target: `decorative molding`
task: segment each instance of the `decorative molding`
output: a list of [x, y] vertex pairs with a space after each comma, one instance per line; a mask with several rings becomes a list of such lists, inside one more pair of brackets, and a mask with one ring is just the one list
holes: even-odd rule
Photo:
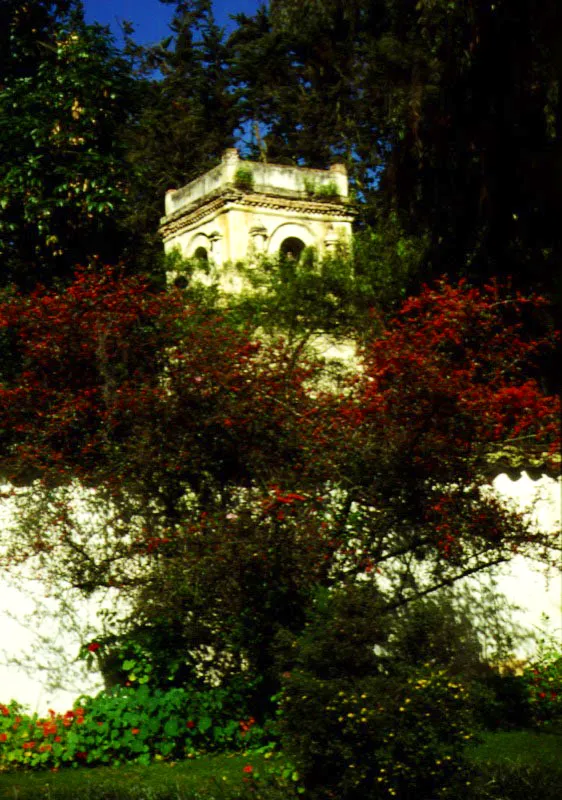
[[161, 219], [160, 233], [164, 241], [199, 224], [204, 218], [215, 213], [232, 209], [245, 210], [263, 209], [280, 213], [294, 213], [310, 217], [325, 218], [352, 223], [358, 212], [349, 204], [332, 200], [319, 200], [307, 198], [291, 198], [275, 194], [257, 193], [247, 193], [232, 187], [228, 187], [210, 195], [205, 196]]

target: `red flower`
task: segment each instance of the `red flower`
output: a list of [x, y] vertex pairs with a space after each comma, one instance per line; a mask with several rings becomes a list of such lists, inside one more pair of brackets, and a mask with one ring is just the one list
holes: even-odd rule
[[47, 723], [43, 723], [43, 732], [44, 736], [47, 736], [51, 734], [56, 734], [57, 732], [57, 727], [56, 723], [50, 722], [45, 722]]
[[248, 774], [253, 772], [253, 766], [249, 764], [248, 764], [243, 767], [243, 772]]
[[138, 728], [132, 728], [131, 731], [132, 734], [135, 735], [139, 733], [140, 731], [140, 729]]
[[86, 646], [88, 651], [93, 653], [97, 651], [100, 647], [100, 644], [96, 642], [92, 642]]
[[187, 728], [191, 729], [195, 727], [195, 722], [192, 720], [190, 720], [186, 722]]
[[0, 705], [0, 710], [3, 716], [8, 716], [10, 712], [9, 713], [9, 709], [6, 706], [2, 705]]
[[24, 742], [22, 746], [24, 750], [29, 750], [34, 748], [36, 743], [34, 742], [36, 741], [26, 741], [28, 742]]
[[4, 742], [7, 741], [7, 734], [5, 733], [0, 733], [0, 742]]

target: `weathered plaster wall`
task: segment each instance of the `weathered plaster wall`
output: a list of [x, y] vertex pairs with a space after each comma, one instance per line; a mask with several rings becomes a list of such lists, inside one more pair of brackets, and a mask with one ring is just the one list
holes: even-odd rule
[[[284, 239], [291, 236], [298, 238], [307, 246], [315, 246], [320, 253], [330, 252], [340, 242], [346, 245], [350, 243], [354, 211], [350, 204], [347, 173], [343, 165], [334, 165], [328, 170], [323, 170], [241, 161], [236, 150], [226, 150], [220, 165], [180, 189], [167, 191], [165, 202], [166, 215], [161, 222], [161, 231], [166, 252], [179, 248], [184, 257], [191, 258], [198, 247], [204, 246], [212, 262], [219, 266], [227, 262], [245, 261], [259, 253], [276, 255]], [[242, 187], [239, 178], [240, 169], [245, 173], [246, 185]]]
[[[29, 576], [19, 590], [10, 583], [6, 574], [0, 573], [0, 648], [10, 656], [24, 656], [28, 671], [12, 666], [0, 666], [0, 703], [14, 698], [43, 713], [49, 707], [65, 710], [81, 692], [94, 693], [102, 687], [95, 675], [85, 675], [71, 665], [66, 667], [66, 691], [50, 691], [46, 689], [46, 676], [38, 669], [46, 659], [46, 642], [50, 640], [53, 650], [60, 648], [72, 661], [81, 644], [95, 637], [96, 624], [95, 615], [100, 603], [114, 603], [116, 599], [97, 595], [88, 600], [73, 601], [81, 633], [72, 629], [70, 618], [59, 617], [56, 602], [51, 604], [52, 614], [50, 619], [25, 620], [35, 607], [32, 600], [39, 598], [49, 604], [49, 587]], [[521, 606], [523, 610], [517, 613], [516, 618], [521, 627], [528, 629], [541, 625], [541, 614], [548, 614], [550, 631], [562, 639], [562, 571], [553, 569], [545, 576], [536, 565], [521, 557], [517, 558], [499, 574], [498, 589], [506, 594], [508, 600]], [[507, 502], [515, 502], [520, 509], [531, 509], [536, 523], [544, 530], [554, 531], [560, 527], [562, 482], [545, 477], [534, 483], [525, 473], [516, 481], [512, 481], [505, 475], [497, 476], [493, 486]], [[5, 536], [10, 527], [12, 510], [8, 502], [0, 500], [0, 528]], [[56, 653], [51, 653], [56, 663]]]

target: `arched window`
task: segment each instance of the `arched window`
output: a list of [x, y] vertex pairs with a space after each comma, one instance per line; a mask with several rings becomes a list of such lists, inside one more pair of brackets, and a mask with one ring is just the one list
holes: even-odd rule
[[194, 258], [201, 262], [208, 263], [208, 252], [206, 248], [202, 246], [198, 246], [194, 253]]
[[304, 242], [299, 238], [291, 236], [283, 240], [279, 251], [281, 256], [289, 260], [298, 261], [305, 246]]

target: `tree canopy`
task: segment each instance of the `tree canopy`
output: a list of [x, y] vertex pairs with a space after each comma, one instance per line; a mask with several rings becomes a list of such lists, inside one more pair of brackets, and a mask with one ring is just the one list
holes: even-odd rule
[[128, 185], [122, 130], [135, 116], [135, 86], [128, 64], [116, 50], [106, 30], [85, 24], [79, 3], [16, 3], [1, 13], [9, 15], [4, 29], [9, 36], [3, 55], [0, 77], [0, 252], [2, 263], [1, 284], [15, 283], [32, 290], [36, 283], [69, 278], [77, 264], [84, 264], [96, 256], [112, 262], [120, 257], [126, 237], [118, 230]]
[[[31, 562], [47, 576], [90, 594], [101, 587], [119, 588], [130, 600], [126, 634], [147, 651], [164, 683], [173, 661], [178, 683], [201, 680], [201, 655], [208, 652], [218, 677], [244, 673], [264, 680], [263, 700], [280, 687], [282, 671], [298, 663], [315, 615], [352, 609], [353, 626], [332, 631], [348, 645], [363, 636], [365, 663], [372, 664], [374, 639], [385, 634], [370, 619], [399, 618], [405, 607], [522, 552], [552, 562], [555, 541], [500, 504], [490, 489], [490, 454], [507, 446], [531, 450], [555, 464], [560, 406], [547, 368], [560, 344], [552, 315], [560, 256], [560, 37], [554, 3], [427, 0], [307, 0], [274, 0], [251, 17], [239, 15], [228, 39], [215, 23], [210, 0], [176, 1], [170, 38], [153, 48], [139, 48], [130, 37], [121, 53], [106, 29], [85, 24], [79, 1], [3, 3], [0, 14], [0, 460], [20, 514], [0, 553], [4, 566]], [[212, 167], [225, 147], [237, 141], [251, 158], [318, 167], [345, 162], [360, 215], [353, 257], [274, 264], [254, 280], [263, 317], [249, 316], [243, 302], [202, 303], [204, 292], [163, 289], [164, 260], [156, 231], [164, 193]], [[325, 363], [286, 337], [301, 317], [309, 329], [362, 340], [350, 373], [333, 382]]]
[[[0, 307], [0, 326], [16, 352], [19, 369], [3, 376], [0, 409], [2, 460], [14, 483], [36, 479], [27, 492], [14, 491], [22, 505], [18, 530], [3, 557], [17, 561], [30, 558], [87, 593], [99, 587], [121, 586], [134, 603], [132, 630], [174, 630], [174, 647], [185, 652], [211, 645], [220, 669], [228, 671], [234, 653], [257, 674], [272, 676], [275, 644], [285, 630], [297, 635], [316, 589], [354, 586], [363, 574], [384, 614], [524, 551], [552, 560], [556, 544], [549, 535], [532, 532], [524, 519], [506, 510], [489, 490], [490, 450], [529, 441], [545, 452], [557, 453], [559, 401], [542, 390], [536, 371], [537, 358], [557, 344], [555, 337], [529, 337], [523, 321], [545, 302], [539, 297], [510, 296], [493, 283], [479, 290], [443, 282], [406, 302], [397, 317], [365, 348], [360, 366], [340, 388], [318, 388], [321, 365], [302, 358], [283, 342], [260, 342], [236, 331], [226, 318], [194, 309], [180, 292], [155, 293], [140, 278], [126, 278], [111, 271], [81, 271], [65, 291], [39, 289], [31, 295], [11, 294]], [[83, 505], [75, 505], [79, 485]]]

